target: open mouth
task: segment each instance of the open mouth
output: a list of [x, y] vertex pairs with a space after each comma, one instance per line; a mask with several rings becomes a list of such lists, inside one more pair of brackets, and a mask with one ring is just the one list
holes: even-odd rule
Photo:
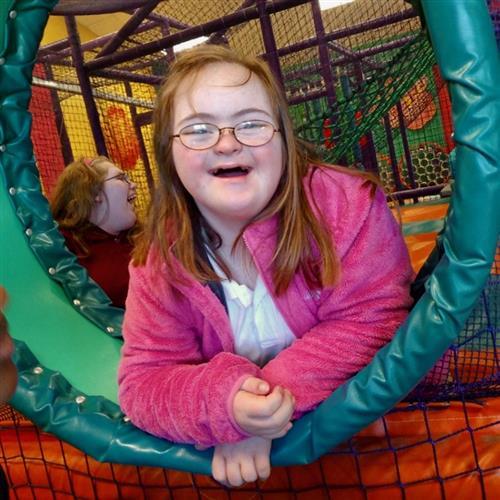
[[238, 166], [228, 168], [217, 168], [210, 171], [213, 176], [225, 178], [242, 176], [248, 175], [250, 168], [246, 167]]
[[130, 203], [134, 203], [132, 202], [136, 199], [136, 195], [134, 195], [136, 194], [132, 195], [127, 198], [127, 202]]

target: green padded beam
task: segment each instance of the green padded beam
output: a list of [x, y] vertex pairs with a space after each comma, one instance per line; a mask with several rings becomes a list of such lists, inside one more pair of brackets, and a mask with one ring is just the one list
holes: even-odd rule
[[[121, 313], [110, 306], [105, 295], [87, 279], [84, 272], [64, 248], [40, 188], [30, 137], [31, 116], [27, 113], [32, 68], [47, 16], [56, 0], [22, 0], [0, 3], [0, 19], [5, 21], [0, 75], [0, 283], [7, 287], [11, 299], [6, 312], [16, 344], [16, 361], [20, 374], [20, 382], [11, 403], [39, 426], [102, 461], [158, 466], [209, 474], [211, 451], [200, 452], [189, 446], [175, 445], [140, 431], [126, 420], [116, 404], [116, 369], [119, 358], [120, 341], [111, 336], [119, 333]], [[452, 198], [448, 223], [443, 235], [445, 254], [428, 283], [427, 290], [391, 343], [382, 349], [368, 366], [336, 391], [318, 409], [300, 419], [286, 437], [273, 443], [273, 465], [310, 463], [388, 411], [414, 387], [457, 336], [483, 288], [493, 260], [499, 233], [498, 200], [500, 196], [499, 158], [500, 100], [497, 89], [500, 74], [497, 50], [490, 20], [484, 0], [421, 0], [427, 24], [443, 76], [449, 82], [453, 105], [457, 159], [455, 191]], [[68, 301], [54, 278], [60, 283], [73, 302]], [[443, 30], [443, 18], [453, 30]]]

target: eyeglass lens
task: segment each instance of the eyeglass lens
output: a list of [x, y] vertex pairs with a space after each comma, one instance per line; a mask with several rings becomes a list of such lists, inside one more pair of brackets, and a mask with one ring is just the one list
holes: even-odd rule
[[242, 122], [238, 124], [233, 128], [229, 127], [220, 128], [215, 125], [207, 123], [194, 124], [183, 128], [178, 134], [181, 141], [185, 146], [191, 149], [207, 149], [217, 144], [223, 131], [226, 130], [230, 131], [241, 144], [249, 146], [260, 146], [265, 144], [270, 141], [274, 134], [275, 130], [273, 125], [268, 122], [256, 120]]
[[130, 185], [131, 181], [129, 177], [126, 173], [121, 173], [106, 179], [105, 179], [104, 183], [105, 182], [116, 179], [126, 182]]

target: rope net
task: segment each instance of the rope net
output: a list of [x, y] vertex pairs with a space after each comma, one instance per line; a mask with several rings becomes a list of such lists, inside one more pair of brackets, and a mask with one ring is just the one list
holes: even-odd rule
[[[114, 41], [110, 36], [82, 44], [72, 33], [67, 40], [41, 48], [34, 74], [33, 95], [30, 108], [33, 115], [33, 142], [44, 192], [48, 197], [61, 170], [75, 158], [97, 154], [100, 139], [109, 157], [128, 173], [138, 187], [137, 209], [143, 217], [158, 175], [152, 155], [151, 113], [159, 83], [176, 54], [177, 45], [157, 42], [197, 27], [190, 38], [202, 36], [215, 43], [225, 43], [244, 54], [263, 55], [283, 83], [298, 136], [314, 143], [325, 160], [372, 171], [380, 177], [387, 192], [407, 203], [438, 193], [450, 180], [449, 154], [453, 148], [450, 100], [419, 18], [408, 2], [363, 0], [321, 11], [315, 2], [290, 2], [290, 7], [277, 11], [278, 2], [260, 2], [260, 17], [254, 1], [199, 2], [163, 1], [107, 55], [105, 47]], [[0, 407], [0, 458], [15, 499], [59, 498], [319, 498], [494, 498], [494, 491], [500, 491], [500, 455], [492, 451], [500, 436], [500, 357], [498, 336], [500, 253], [498, 249], [488, 283], [459, 338], [417, 388], [391, 412], [317, 462], [299, 467], [275, 468], [269, 480], [230, 491], [206, 477], [165, 469], [99, 463], [71, 446], [42, 431], [8, 406]], [[445, 199], [402, 208], [403, 222], [411, 225], [443, 217], [446, 207]], [[437, 229], [414, 232], [406, 236], [416, 271], [434, 245]], [[500, 7], [496, 0], [488, 2], [499, 45]], [[76, 72], [72, 45], [88, 65], [83, 77]], [[88, 119], [89, 102], [95, 107], [97, 120]], [[99, 67], [90, 65], [106, 58], [108, 63]]]
[[443, 359], [406, 400], [344, 444], [311, 465], [273, 468], [272, 476], [264, 483], [250, 483], [236, 490], [225, 489], [206, 476], [158, 468], [100, 463], [52, 435], [43, 432], [7, 405], [0, 408], [0, 460], [12, 489], [12, 497], [17, 499], [64, 498], [91, 499], [112, 498], [233, 499], [276, 498], [371, 498], [493, 498], [499, 487], [500, 456], [494, 450], [500, 436], [500, 351], [496, 339], [499, 333], [498, 311], [500, 303], [500, 244], [488, 283], [463, 331]]
[[[35, 81], [35, 93], [31, 106], [34, 117], [34, 139], [38, 132], [47, 138], [47, 126], [51, 129], [50, 143], [61, 143], [61, 151], [55, 151], [42, 142], [34, 140], [44, 191], [49, 195], [59, 172], [71, 159], [96, 154], [95, 133], [101, 133], [108, 156], [128, 172], [138, 187], [138, 210], [143, 214], [157, 175], [151, 150], [151, 112], [156, 96], [156, 89], [177, 51], [177, 46], [163, 48], [131, 60], [119, 61], [116, 57], [170, 36], [182, 35], [183, 30], [198, 27], [197, 34], [214, 43], [225, 43], [241, 53], [264, 56], [283, 83], [297, 134], [317, 146], [319, 153], [328, 161], [369, 170], [378, 174], [388, 192], [421, 191], [421, 195], [438, 193], [450, 178], [447, 155], [453, 147], [449, 97], [437, 68], [429, 41], [421, 29], [419, 18], [406, 1], [379, 2], [358, 0], [351, 4], [320, 11], [308, 2], [254, 19], [255, 2], [224, 2], [224, 7], [188, 2], [160, 2], [151, 16], [124, 40], [115, 54], [105, 55], [109, 60], [108, 67], [87, 72], [98, 120], [87, 119], [85, 93], [73, 64], [70, 47], [42, 48], [35, 75], [40, 75], [40, 81]], [[99, 40], [80, 45], [84, 62], [94, 63], [110, 38], [104, 38], [99, 46]], [[49, 108], [52, 116], [39, 116], [42, 107], [51, 101], [54, 105]], [[72, 86], [72, 92], [64, 92], [65, 86]], [[38, 86], [53, 83], [50, 89]]]

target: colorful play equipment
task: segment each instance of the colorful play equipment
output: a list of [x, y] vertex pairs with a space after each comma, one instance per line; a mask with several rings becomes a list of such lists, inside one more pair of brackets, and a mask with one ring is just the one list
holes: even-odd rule
[[[336, 10], [334, 16], [321, 12], [317, 0], [225, 1], [216, 18], [207, 20], [204, 3], [119, 0], [82, 5], [72, 0], [62, 0], [53, 13], [65, 16], [69, 38], [37, 53], [42, 31], [56, 0], [11, 0], [0, 3], [0, 199], [2, 216], [0, 280], [11, 296], [6, 312], [16, 344], [15, 360], [21, 377], [10, 407], [0, 408], [0, 460], [16, 498], [255, 498], [267, 496], [281, 498], [494, 498], [500, 488], [500, 407], [499, 290], [500, 108], [498, 51], [492, 24], [500, 6], [483, 0], [398, 1], [380, 3], [362, 0]], [[440, 192], [451, 171], [454, 179], [451, 198], [404, 206], [400, 210], [415, 268], [422, 270], [414, 286], [419, 298], [406, 322], [369, 365], [331, 395], [319, 408], [297, 421], [289, 434], [272, 446], [273, 473], [269, 480], [230, 492], [209, 479], [211, 453], [157, 439], [135, 428], [117, 406], [116, 367], [119, 359], [121, 310], [114, 308], [64, 246], [45, 199], [57, 172], [73, 155], [100, 153], [115, 154], [127, 170], [143, 182], [144, 205], [155, 178], [147, 137], [152, 99], [142, 86], [157, 84], [178, 43], [202, 35], [216, 42], [265, 54], [273, 70], [283, 80], [299, 135], [314, 142], [327, 159], [378, 171], [396, 200], [405, 201]], [[85, 46], [77, 38], [75, 15], [133, 9], [134, 15], [117, 36]], [[79, 124], [93, 137], [77, 143]], [[294, 28], [309, 22], [311, 30], [300, 36]], [[440, 138], [423, 136], [427, 127], [439, 130]], [[345, 16], [350, 29], [330, 23]], [[136, 133], [124, 148], [120, 146], [133, 129]], [[30, 137], [32, 115], [35, 155]], [[371, 14], [372, 19], [359, 19], [360, 12]], [[156, 39], [142, 39], [152, 29]], [[33, 98], [29, 114], [32, 74]], [[72, 100], [78, 112], [71, 116]]]

